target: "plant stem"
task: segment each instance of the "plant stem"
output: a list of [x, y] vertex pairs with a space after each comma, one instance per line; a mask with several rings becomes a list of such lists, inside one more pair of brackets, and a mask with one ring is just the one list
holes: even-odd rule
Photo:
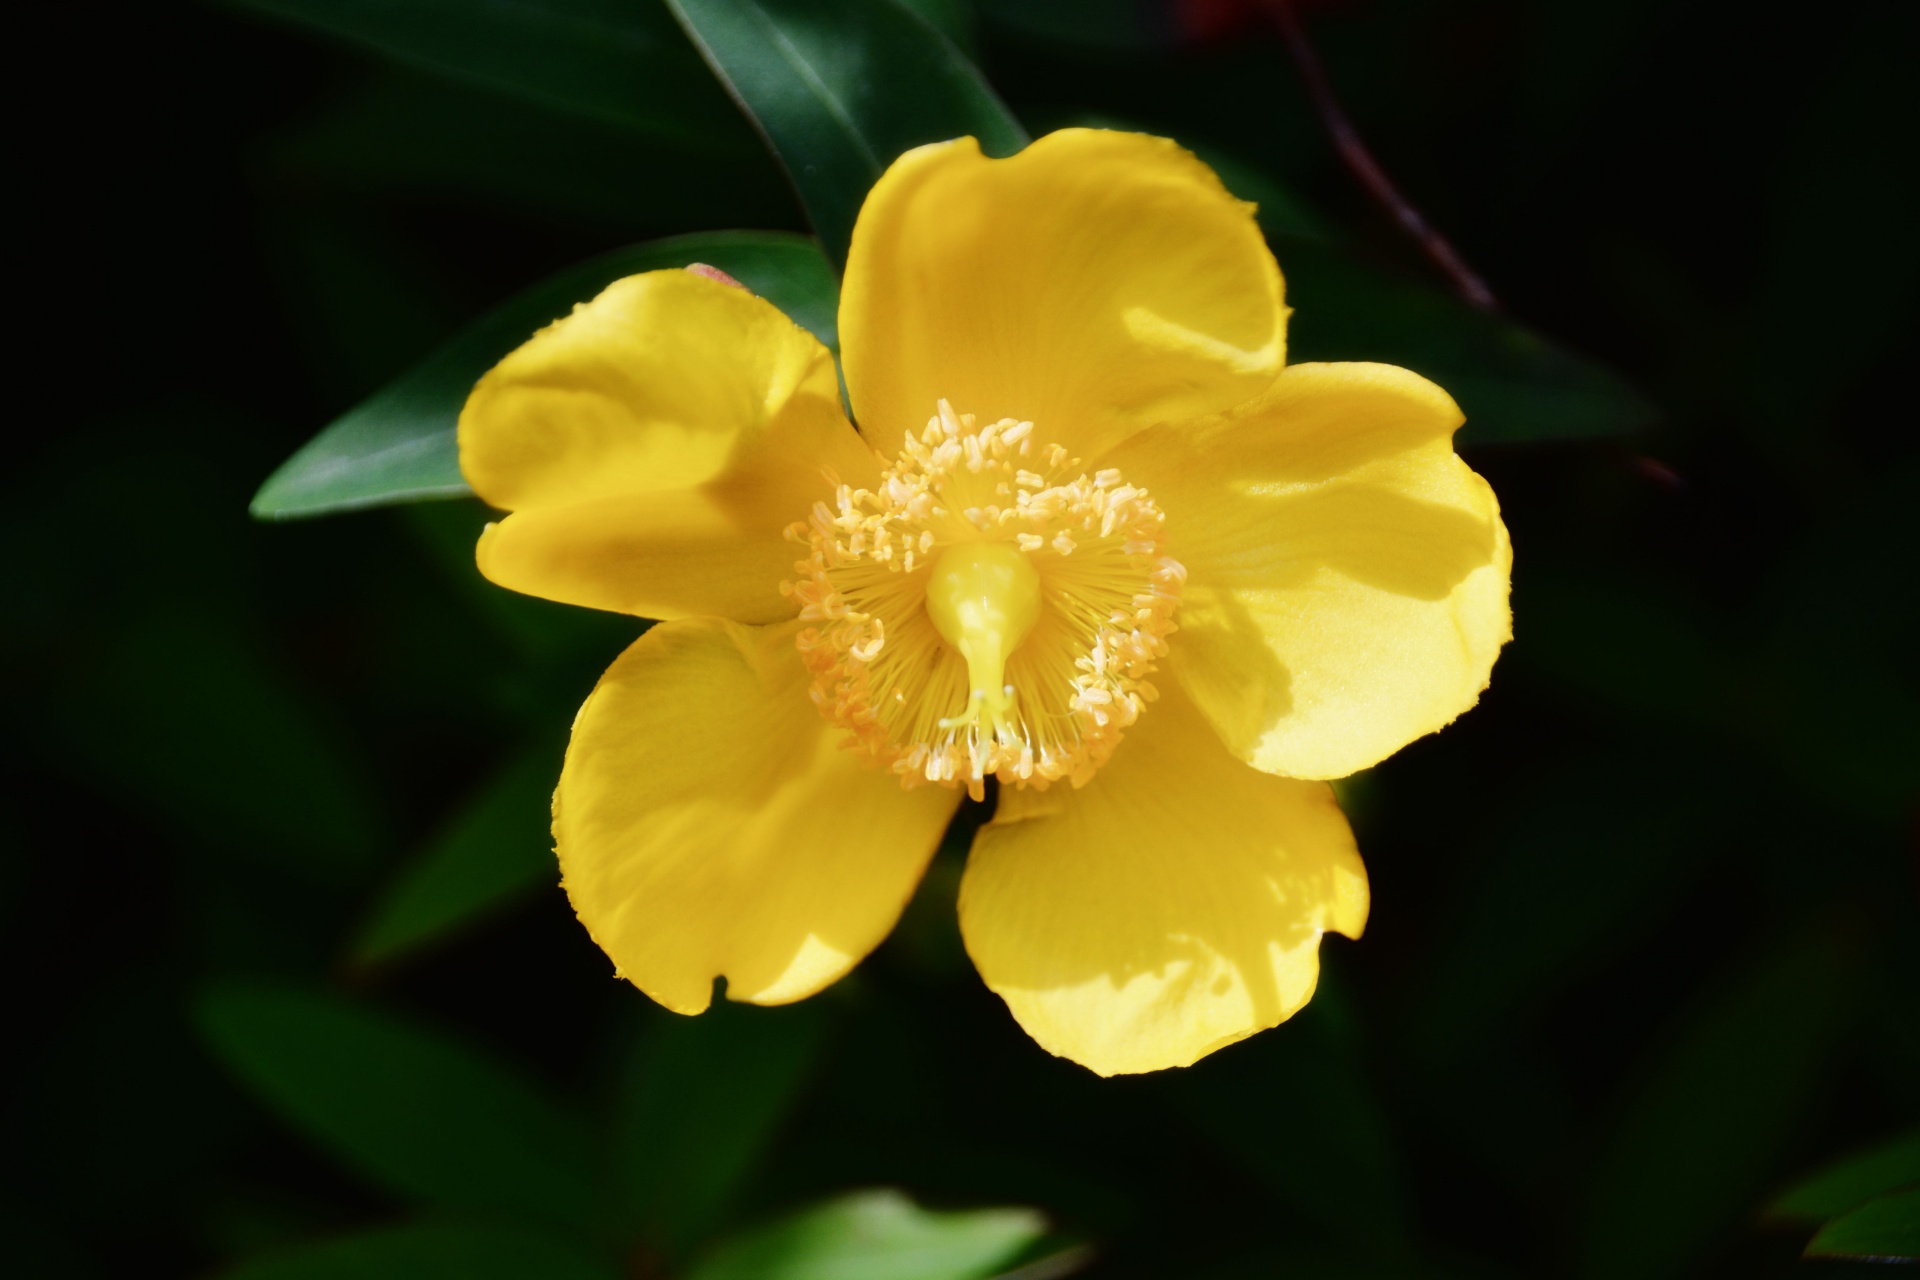
[[1466, 264], [1457, 251], [1400, 192], [1364, 143], [1335, 94], [1323, 66], [1296, 15], [1291, 0], [1266, 0], [1267, 7], [1282, 35], [1308, 92], [1341, 159], [1366, 190], [1423, 249], [1464, 300], [1482, 311], [1498, 311], [1498, 302], [1482, 278]]

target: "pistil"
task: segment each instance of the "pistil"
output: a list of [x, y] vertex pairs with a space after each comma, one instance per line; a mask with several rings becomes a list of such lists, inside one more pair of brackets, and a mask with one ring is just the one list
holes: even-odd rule
[[1084, 785], [1157, 693], [1149, 680], [1165, 653], [1185, 574], [1162, 547], [1163, 517], [1147, 493], [1113, 470], [1088, 471], [1062, 447], [1037, 442], [1033, 423], [1006, 418], [983, 426], [942, 400], [923, 432], [906, 435], [899, 458], [872, 490], [844, 487], [788, 534], [809, 551], [783, 589], [801, 608], [796, 645], [814, 677], [812, 695], [823, 714], [849, 731], [850, 745], [885, 763], [904, 783], [960, 786], [979, 799], [989, 775], [1013, 786]]
[[967, 705], [959, 714], [938, 720], [939, 728], [950, 731], [982, 720], [997, 742], [1015, 741], [1014, 687], [1004, 681], [1007, 661], [1041, 617], [1041, 581], [1030, 557], [1010, 541], [976, 541], [953, 545], [940, 552], [932, 564], [926, 590], [926, 610], [940, 634], [967, 662], [969, 691]]

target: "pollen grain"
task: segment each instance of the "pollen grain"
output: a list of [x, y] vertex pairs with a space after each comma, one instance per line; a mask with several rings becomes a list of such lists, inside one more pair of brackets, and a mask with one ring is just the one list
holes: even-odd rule
[[932, 781], [982, 795], [985, 777], [1039, 789], [1063, 778], [1078, 787], [1090, 779], [1156, 694], [1148, 679], [1167, 650], [1186, 570], [1164, 551], [1163, 516], [1148, 494], [1111, 469], [1088, 474], [1062, 447], [1037, 444], [1032, 423], [1007, 418], [983, 427], [942, 400], [923, 432], [907, 434], [901, 453], [873, 491], [845, 486], [787, 533], [809, 551], [782, 590], [800, 605], [799, 649], [813, 677], [812, 696], [823, 714], [850, 731], [850, 744], [891, 768], [909, 786]]

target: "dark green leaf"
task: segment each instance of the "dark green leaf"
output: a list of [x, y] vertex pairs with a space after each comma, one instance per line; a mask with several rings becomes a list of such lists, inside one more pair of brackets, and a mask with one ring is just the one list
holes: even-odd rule
[[1265, 1035], [1155, 1082], [1214, 1144], [1254, 1175], [1281, 1202], [1335, 1234], [1387, 1249], [1405, 1238], [1406, 1199], [1384, 1108], [1368, 1077], [1350, 1021], [1334, 984], [1324, 979], [1314, 1001], [1278, 1035]]
[[[1694, 881], [1710, 851], [1724, 793], [1702, 776], [1694, 756], [1636, 744], [1632, 751], [1579, 756], [1508, 801], [1501, 824], [1483, 839], [1489, 860], [1454, 909], [1438, 914], [1442, 945], [1421, 976], [1423, 992], [1409, 1020], [1414, 1038], [1429, 1062], [1471, 1058], [1477, 1071], [1491, 1039], [1597, 961], [1632, 947]], [[1622, 795], [1635, 795], [1635, 804], [1620, 804]], [[1675, 779], [1663, 786], [1649, 780]]]
[[308, 26], [435, 72], [679, 141], [744, 150], [745, 134], [662, 8], [645, 0], [499, 0], [477, 4], [456, 0], [227, 0], [230, 4]]
[[942, 1213], [924, 1210], [896, 1190], [859, 1192], [803, 1211], [737, 1236], [717, 1249], [693, 1270], [688, 1280], [973, 1280], [991, 1275], [1042, 1236], [1046, 1221], [1034, 1210], [1011, 1208]]
[[1804, 1180], [1772, 1202], [1768, 1210], [1771, 1216], [1820, 1222], [1846, 1212], [1872, 1198], [1900, 1188], [1920, 1184], [1920, 1129], [1835, 1163]]
[[1833, 503], [1777, 568], [1763, 593], [1756, 598], [1751, 631], [1762, 637], [1755, 664], [1741, 673], [1739, 688], [1769, 690], [1764, 708], [1751, 708], [1735, 730], [1769, 748], [1783, 777], [1845, 812], [1898, 831], [1909, 829], [1920, 797], [1920, 676], [1911, 657], [1920, 650], [1920, 615], [1907, 591], [1887, 590], [1887, 583], [1911, 581], [1920, 563], [1920, 524], [1911, 517], [1912, 494], [1920, 490], [1920, 456], [1880, 465], [1846, 486], [1847, 501]]
[[576, 1224], [590, 1220], [596, 1207], [586, 1137], [580, 1123], [510, 1067], [482, 1050], [406, 1020], [333, 997], [276, 984], [231, 982], [208, 991], [200, 1005], [201, 1024], [217, 1053], [262, 1099], [326, 1150], [393, 1195], [429, 1204], [517, 1213], [549, 1222]]
[[1269, 1246], [1216, 1265], [1182, 1273], [1181, 1280], [1355, 1280], [1359, 1277], [1378, 1277], [1389, 1280], [1512, 1280], [1512, 1273], [1493, 1265], [1450, 1259], [1443, 1261], [1397, 1254], [1387, 1254], [1363, 1244], [1332, 1247], [1295, 1244]]
[[1334, 232], [1329, 222], [1293, 189], [1269, 173], [1232, 155], [1196, 144], [1191, 150], [1214, 171], [1232, 194], [1256, 205], [1257, 224], [1270, 236], [1315, 242], [1334, 239]]
[[1045, 0], [1044, 4], [1029, 0], [977, 0], [981, 12], [995, 23], [1029, 36], [1066, 45], [1108, 49], [1141, 49], [1169, 40], [1175, 32], [1177, 6], [1144, 5], [1137, 0]]
[[1613, 1277], [1652, 1280], [1684, 1274], [1717, 1233], [1739, 1220], [1816, 1092], [1826, 1061], [1848, 1014], [1854, 959], [1840, 939], [1818, 931], [1781, 948], [1689, 1024], [1614, 1124], [1586, 1209], [1579, 1273], [1597, 1280]]
[[972, 0], [897, 0], [900, 4], [911, 10], [937, 29], [971, 58], [974, 54], [977, 22]]
[[1515, 322], [1479, 312], [1441, 292], [1385, 275], [1320, 242], [1289, 239], [1275, 242], [1294, 314], [1290, 324], [1288, 361], [1363, 360], [1398, 364], [1434, 380], [1453, 396], [1467, 415], [1457, 440], [1464, 445], [1568, 439], [1624, 433], [1650, 425], [1657, 417], [1652, 406], [1603, 366], [1563, 350]]
[[396, 1226], [365, 1231], [244, 1263], [221, 1274], [221, 1280], [536, 1280], [619, 1280], [622, 1272], [610, 1262], [583, 1252], [577, 1245], [530, 1229], [495, 1225], [439, 1223]]
[[1741, 686], [1729, 657], [1737, 648], [1702, 600], [1643, 580], [1606, 579], [1565, 571], [1524, 586], [1518, 602], [1529, 618], [1533, 636], [1518, 657], [1614, 719], [1703, 733], [1720, 731], [1740, 697]]
[[451, 932], [538, 885], [557, 885], [558, 877], [550, 833], [550, 800], [560, 767], [560, 751], [544, 745], [502, 770], [396, 878], [373, 910], [354, 949], [356, 961], [377, 964]]
[[1920, 1186], [1872, 1200], [1824, 1226], [1807, 1246], [1806, 1256], [1844, 1258], [1866, 1261], [1920, 1261]]
[[816, 244], [805, 237], [782, 233], [714, 232], [676, 237], [620, 250], [572, 268], [520, 294], [470, 326], [405, 375], [333, 423], [284, 463], [262, 486], [250, 509], [258, 519], [279, 519], [317, 515], [398, 502], [463, 495], [470, 491], [459, 471], [455, 434], [458, 415], [475, 380], [539, 329], [622, 276], [701, 261], [722, 268], [834, 347], [837, 288]]
[[119, 624], [112, 645], [59, 707], [58, 730], [96, 773], [205, 844], [302, 870], [326, 882], [357, 878], [387, 843], [369, 778], [322, 714], [244, 627], [203, 607], [164, 605]]
[[586, 221], [628, 241], [659, 227], [802, 226], [800, 212], [784, 176], [754, 137], [746, 157], [732, 150], [660, 148], [630, 129], [495, 92], [393, 66], [363, 78], [289, 132], [276, 135], [269, 154], [272, 175], [282, 182], [376, 198], [506, 208], [575, 225]]
[[696, 1018], [660, 1018], [641, 1041], [624, 1083], [616, 1130], [616, 1163], [625, 1213], [636, 1228], [666, 1253], [678, 1255], [718, 1227], [731, 1201], [818, 1064], [825, 1043], [829, 1008], [818, 1003], [778, 1008], [749, 1007], [718, 1000], [710, 1010]]
[[977, 70], [936, 28], [895, 0], [667, 0], [712, 67], [763, 132], [791, 178], [830, 258], [843, 265], [857, 213], [870, 188], [893, 159], [919, 144], [974, 135], [990, 155], [1008, 155], [1026, 144], [1026, 135]]
[[[1881, 157], [1920, 150], [1920, 114], [1916, 114], [1911, 68], [1914, 46], [1912, 11], [1898, 6], [1864, 10], [1851, 27], [1842, 57], [1808, 86], [1809, 101], [1776, 163], [1766, 265], [1750, 311], [1750, 335], [1742, 346], [1748, 362], [1739, 383], [1747, 398], [1742, 425], [1763, 432], [1766, 443], [1788, 467], [1804, 467], [1809, 456], [1825, 458], [1841, 399], [1883, 358], [1906, 344], [1914, 289], [1920, 281], [1920, 247], [1911, 231], [1920, 213], [1920, 193], [1904, 173], [1887, 169]], [[1808, 296], [1822, 298], [1822, 322], [1810, 326], [1801, 320]]]

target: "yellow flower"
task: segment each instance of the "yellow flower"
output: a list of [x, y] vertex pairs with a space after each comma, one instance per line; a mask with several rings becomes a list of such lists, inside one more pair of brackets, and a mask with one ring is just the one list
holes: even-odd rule
[[720, 975], [730, 998], [771, 1005], [807, 997], [840, 978], [891, 930], [963, 796], [998, 778], [997, 812], [974, 840], [958, 904], [965, 944], [982, 977], [1041, 1046], [1106, 1075], [1183, 1065], [1291, 1016], [1313, 993], [1323, 930], [1359, 936], [1368, 909], [1366, 874], [1326, 780], [1367, 767], [1473, 705], [1508, 634], [1509, 546], [1491, 489], [1451, 452], [1461, 414], [1445, 392], [1408, 371], [1371, 364], [1284, 365], [1282, 277], [1250, 214], [1195, 157], [1162, 138], [1068, 129], [995, 161], [966, 138], [903, 155], [868, 195], [852, 241], [839, 318], [850, 427], [830, 352], [763, 300], [696, 272], [657, 271], [621, 280], [509, 356], [477, 385], [459, 423], [462, 467], [477, 493], [509, 514], [482, 535], [477, 560], [493, 582], [541, 597], [662, 620], [615, 661], [579, 713], [554, 802], [554, 839], [571, 903], [620, 974], [673, 1011], [702, 1012]]

